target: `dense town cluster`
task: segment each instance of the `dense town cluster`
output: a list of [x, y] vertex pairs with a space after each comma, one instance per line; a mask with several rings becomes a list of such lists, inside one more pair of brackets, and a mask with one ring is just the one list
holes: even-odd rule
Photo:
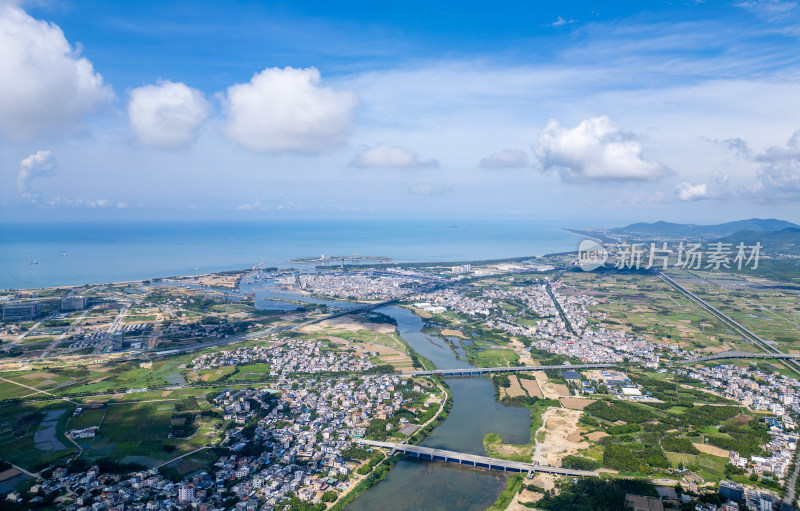
[[299, 274], [295, 277], [285, 277], [279, 282], [286, 286], [292, 286], [298, 284], [301, 289], [320, 295], [362, 300], [385, 300], [403, 297], [409, 294], [413, 287], [422, 283], [420, 279], [413, 275], [389, 274], [377, 274], [370, 272], [350, 272], [345, 274], [335, 273], [316, 274], [308, 273]]
[[[195, 373], [222, 367], [264, 364], [258, 370], [272, 382], [270, 388], [229, 389], [208, 398], [225, 423], [218, 445], [222, 455], [213, 466], [177, 483], [155, 470], [139, 471], [120, 476], [102, 472], [99, 466], [73, 473], [60, 468], [33, 489], [38, 496], [64, 490], [77, 498], [69, 509], [87, 511], [135, 509], [150, 510], [190, 506], [196, 509], [272, 510], [291, 498], [314, 504], [347, 493], [357, 481], [356, 469], [361, 462], [346, 456], [360, 437], [410, 436], [430, 419], [443, 397], [432, 380], [377, 373], [374, 353], [314, 338], [280, 337], [263, 346], [250, 346], [199, 355], [188, 364]], [[768, 412], [769, 442], [759, 446], [763, 453], [743, 455], [731, 449], [728, 462], [744, 474], [785, 481], [790, 474], [799, 439], [794, 418], [800, 413], [800, 380], [753, 366], [681, 366], [672, 362], [692, 359], [699, 354], [672, 343], [653, 342], [638, 333], [610, 327], [605, 314], [595, 310], [603, 299], [580, 293], [558, 282], [531, 282], [525, 285], [448, 288], [426, 287], [441, 276], [410, 272], [295, 273], [278, 278], [280, 283], [319, 295], [362, 300], [404, 299], [444, 320], [456, 318], [464, 324], [474, 323], [524, 340], [524, 346], [587, 363], [629, 363], [698, 380], [751, 410]], [[570, 393], [605, 393], [622, 401], [661, 401], [620, 371], [602, 370], [587, 378], [573, 370], [562, 373]], [[218, 323], [162, 323], [161, 335], [224, 337], [240, 326], [226, 321]], [[191, 306], [196, 297], [161, 300], [159, 310]], [[67, 434], [71, 439], [93, 438], [98, 427], [71, 429]], [[770, 499], [769, 492], [749, 494], [742, 488], [741, 502]], [[469, 264], [451, 268], [459, 280], [473, 274]], [[705, 503], [696, 509], [718, 509]], [[730, 491], [744, 487], [730, 482]]]
[[768, 471], [782, 479], [788, 475], [793, 455], [797, 448], [798, 434], [788, 432], [796, 429], [796, 422], [791, 415], [800, 413], [800, 381], [784, 375], [762, 371], [756, 367], [745, 368], [732, 365], [719, 365], [711, 367], [700, 367], [688, 369], [679, 369], [675, 372], [682, 373], [718, 389], [724, 395], [753, 409], [767, 411], [775, 415], [777, 419], [769, 418], [771, 441], [763, 447], [770, 453], [769, 457], [758, 456], [744, 457], [733, 450], [730, 455], [730, 463], [760, 475]]
[[[374, 420], [378, 420], [384, 432], [395, 428], [389, 418], [403, 408], [416, 414], [441, 401], [442, 397], [430, 382], [392, 375], [382, 375], [348, 379], [288, 379], [269, 389], [226, 390], [212, 399], [214, 403], [235, 426], [227, 430], [224, 438], [217, 447], [227, 449], [230, 454], [222, 455], [210, 470], [198, 472], [178, 483], [166, 478], [156, 469], [132, 472], [121, 476], [102, 472], [100, 467], [94, 466], [84, 471], [54, 470], [50, 477], [30, 489], [36, 496], [31, 502], [41, 502], [45, 496], [66, 490], [76, 498], [66, 509], [73, 511], [93, 511], [152, 510], [191, 507], [198, 510], [226, 509], [247, 510], [270, 510], [284, 500], [296, 498], [311, 503], [320, 503], [327, 492], [337, 497], [352, 487], [356, 476], [351, 473], [360, 463], [347, 457], [344, 451], [355, 446], [353, 440], [365, 436]], [[410, 434], [419, 427], [404, 417], [397, 421], [399, 430]], [[22, 500], [20, 493], [12, 492], [6, 496], [9, 501]]]
[[350, 371], [364, 371], [376, 367], [370, 360], [370, 354], [366, 352], [357, 355], [355, 351], [338, 351], [330, 349], [322, 340], [286, 338], [279, 338], [268, 346], [243, 347], [233, 350], [227, 350], [201, 355], [192, 360], [193, 370], [198, 371], [223, 366], [235, 366], [258, 362], [268, 364], [270, 368], [269, 376], [289, 375], [295, 373], [341, 372]]

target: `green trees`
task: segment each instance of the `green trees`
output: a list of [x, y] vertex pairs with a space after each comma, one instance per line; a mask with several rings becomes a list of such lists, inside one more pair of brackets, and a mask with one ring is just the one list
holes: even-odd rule
[[636, 472], [648, 474], [653, 472], [653, 468], [667, 468], [671, 465], [661, 449], [657, 447], [647, 447], [635, 448], [632, 446], [617, 444], [606, 445], [603, 455], [603, 467], [610, 468], [630, 472]]
[[685, 438], [669, 437], [669, 436], [662, 439], [661, 444], [662, 448], [666, 451], [679, 453], [694, 454], [699, 454], [698, 449], [693, 445], [691, 441]]
[[579, 470], [595, 470], [601, 467], [601, 463], [593, 459], [575, 455], [567, 455], [562, 461], [562, 467]]

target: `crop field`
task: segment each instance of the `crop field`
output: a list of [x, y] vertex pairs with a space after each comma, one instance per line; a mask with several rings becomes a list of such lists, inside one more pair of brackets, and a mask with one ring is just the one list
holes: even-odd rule
[[93, 409], [84, 409], [80, 415], [75, 417], [70, 417], [67, 423], [67, 428], [71, 430], [85, 428], [93, 426], [99, 426], [106, 412], [106, 408], [95, 408]]
[[139, 403], [112, 405], [109, 410], [98, 436], [114, 442], [131, 442], [156, 441], [165, 439], [169, 431], [169, 422], [174, 410], [174, 404], [170, 402], [160, 403]]
[[468, 350], [469, 362], [478, 367], [507, 367], [519, 365], [519, 356], [512, 350], [502, 349], [486, 349], [478, 350], [472, 349]]
[[754, 282], [738, 275], [681, 271], [674, 276], [679, 283], [704, 300], [755, 333], [769, 341], [774, 341], [785, 351], [800, 352], [800, 303], [797, 292], [763, 282]]
[[654, 276], [606, 273], [571, 272], [563, 274], [562, 281], [566, 285], [561, 292], [580, 292], [595, 296], [601, 303], [589, 309], [593, 311], [605, 313], [607, 318], [600, 320], [592, 320], [596, 325], [612, 329], [619, 329], [642, 335], [650, 341], [677, 343], [687, 349], [696, 349], [712, 353], [735, 349], [746, 351], [756, 351], [753, 347], [725, 325], [687, 298]]
[[[165, 452], [162, 448], [170, 432], [170, 421], [174, 412], [174, 402], [116, 404], [111, 405], [101, 428], [94, 440], [83, 455], [89, 459], [104, 457], [121, 460], [129, 456], [153, 459], [168, 459], [174, 456]], [[145, 460], [131, 460], [147, 465], [150, 464]]]
[[0, 407], [0, 457], [27, 469], [32, 470], [73, 453], [77, 449], [64, 436], [66, 421], [74, 408], [71, 404], [60, 401], [44, 402]]

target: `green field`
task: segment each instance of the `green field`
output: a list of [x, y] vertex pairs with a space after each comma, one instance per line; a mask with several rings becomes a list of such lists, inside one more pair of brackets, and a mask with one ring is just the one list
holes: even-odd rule
[[595, 325], [642, 335], [649, 340], [677, 343], [688, 349], [719, 351], [734, 349], [755, 352], [755, 348], [721, 322], [682, 294], [653, 275], [639, 274], [568, 272], [560, 280], [568, 286], [565, 291], [585, 293], [595, 296], [602, 303], [588, 308], [592, 311], [605, 313], [607, 318], [589, 320]]
[[681, 285], [746, 327], [767, 340], [777, 341], [782, 349], [800, 351], [800, 309], [796, 293], [773, 285], [765, 287], [759, 286], [764, 282], [753, 283], [736, 274], [713, 274], [705, 272], [683, 272], [676, 273], [675, 277], [681, 278]]
[[725, 478], [725, 467], [728, 462], [727, 458], [704, 454], [697, 455], [667, 452], [665, 454], [674, 468], [678, 468], [679, 463], [683, 463], [685, 467], [693, 471], [708, 481], [717, 481]]
[[67, 429], [80, 429], [93, 426], [99, 426], [106, 412], [106, 408], [97, 408], [95, 409], [84, 409], [80, 415], [75, 417], [70, 417], [67, 423]]
[[500, 348], [496, 349], [468, 350], [469, 362], [478, 367], [510, 367], [519, 365], [519, 356], [512, 350]]
[[[61, 401], [44, 402], [0, 407], [0, 457], [27, 469], [35, 471], [53, 461], [64, 458], [77, 450], [74, 445], [64, 437], [65, 425], [68, 418], [74, 409], [74, 405]], [[57, 414], [55, 428], [48, 427], [42, 423], [46, 422], [48, 412]], [[63, 450], [54, 444], [48, 446], [47, 442], [52, 439], [64, 446]], [[37, 432], [41, 437], [39, 445], [36, 440]], [[50, 430], [51, 434], [45, 432]]]

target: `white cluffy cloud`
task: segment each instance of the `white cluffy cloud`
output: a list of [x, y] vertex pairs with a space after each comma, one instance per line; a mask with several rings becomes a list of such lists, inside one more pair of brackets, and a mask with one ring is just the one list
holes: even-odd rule
[[0, 3], [0, 102], [0, 134], [14, 141], [24, 141], [65, 128], [70, 129], [79, 126], [84, 115], [112, 99], [114, 93], [103, 82], [101, 75], [95, 72], [89, 59], [79, 56], [79, 50], [73, 48], [57, 25], [34, 19], [17, 6]]
[[23, 159], [20, 163], [20, 168], [17, 179], [17, 184], [19, 189], [25, 197], [38, 197], [40, 193], [33, 191], [32, 183], [35, 178], [49, 177], [55, 175], [56, 162], [50, 150], [41, 150]]
[[128, 113], [131, 125], [140, 140], [146, 144], [161, 147], [177, 147], [186, 145], [193, 140], [198, 129], [209, 115], [210, 105], [202, 93], [179, 82], [163, 81], [155, 85], [148, 85], [133, 89], [130, 94]]
[[685, 201], [695, 201], [709, 198], [708, 185], [706, 183], [694, 185], [688, 182], [682, 182], [676, 186], [676, 192], [678, 199]]
[[602, 116], [582, 121], [578, 126], [572, 129], [564, 128], [555, 120], [550, 120], [539, 136], [535, 152], [544, 170], [557, 170], [565, 181], [594, 180], [625, 180], [654, 181], [672, 172], [660, 162], [645, 160], [641, 138], [635, 134], [623, 131], [618, 127], [612, 124], [608, 117]]
[[679, 200], [688, 201], [692, 201], [712, 199], [723, 199], [738, 196], [739, 192], [731, 188], [730, 182], [730, 178], [727, 174], [718, 171], [712, 173], [708, 179], [708, 183], [691, 184], [690, 182], [682, 182], [675, 186], [675, 192]]
[[361, 168], [377, 167], [390, 168], [415, 168], [438, 167], [440, 163], [435, 159], [421, 160], [415, 153], [403, 148], [384, 145], [379, 145], [372, 148], [368, 148], [354, 158], [350, 165]]
[[342, 142], [352, 123], [354, 111], [359, 101], [352, 91], [337, 91], [320, 85], [320, 72], [314, 68], [297, 69], [287, 68], [268, 68], [254, 75], [249, 83], [236, 84], [228, 88], [224, 101], [228, 116], [227, 133], [235, 141], [244, 146], [257, 151], [268, 151], [319, 152], [329, 150]]
[[796, 131], [788, 141], [785, 147], [777, 146], [770, 147], [762, 154], [757, 155], [755, 160], [761, 163], [762, 167], [758, 173], [758, 185], [755, 191], [755, 195], [759, 200], [772, 201], [800, 201], [800, 131]]
[[491, 154], [488, 158], [485, 158], [480, 161], [480, 166], [483, 168], [490, 168], [494, 169], [499, 168], [514, 168], [525, 167], [529, 165], [529, 158], [527, 153], [523, 151], [511, 149], [505, 149], [503, 151]]

